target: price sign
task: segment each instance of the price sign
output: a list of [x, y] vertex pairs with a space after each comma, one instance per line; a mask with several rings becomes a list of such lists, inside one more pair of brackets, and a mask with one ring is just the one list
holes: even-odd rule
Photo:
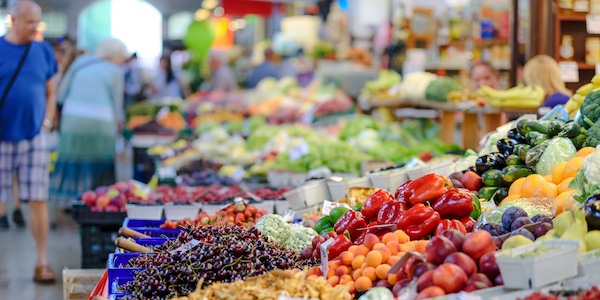
[[330, 212], [333, 208], [342, 206], [350, 209], [352, 208], [348, 205], [344, 203], [333, 202], [331, 201], [325, 200], [323, 205], [322, 212], [323, 215], [329, 215]]
[[192, 239], [191, 241], [175, 249], [174, 249], [172, 253], [183, 252], [187, 252], [193, 248], [194, 247], [200, 244], [200, 241], [196, 240], [197, 239]]
[[564, 82], [579, 82], [579, 71], [578, 66], [576, 62], [559, 62], [559, 67], [561, 71], [561, 75]]
[[159, 167], [157, 170], [158, 177], [163, 179], [168, 178], [175, 178], [177, 175], [177, 173], [173, 166], [165, 166], [163, 167]]
[[586, 17], [586, 29], [589, 34], [600, 34], [600, 16], [598, 15], [594, 15], [588, 14]]
[[334, 242], [334, 238], [331, 238], [324, 242], [320, 245], [320, 249], [321, 267], [323, 276], [326, 278], [328, 270], [328, 249], [330, 245]]

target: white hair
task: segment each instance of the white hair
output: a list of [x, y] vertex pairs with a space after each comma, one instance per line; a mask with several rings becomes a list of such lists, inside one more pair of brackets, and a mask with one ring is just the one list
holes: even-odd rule
[[13, 16], [18, 16], [25, 11], [29, 10], [40, 11], [41, 13], [41, 8], [35, 1], [27, 0], [19, 0], [10, 8], [9, 13]]
[[97, 47], [95, 52], [97, 56], [105, 59], [112, 58], [126, 58], [128, 55], [128, 51], [127, 47], [121, 40], [114, 38], [107, 38], [99, 43]]

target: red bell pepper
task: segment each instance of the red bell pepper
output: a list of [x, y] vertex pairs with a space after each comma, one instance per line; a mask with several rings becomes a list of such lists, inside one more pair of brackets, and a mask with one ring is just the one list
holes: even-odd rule
[[467, 232], [471, 232], [474, 231], [476, 224], [477, 226], [477, 221], [473, 218], [469, 216], [460, 219], [460, 222], [464, 225]]
[[448, 229], [453, 229], [457, 230], [462, 233], [466, 235], [467, 231], [463, 223], [458, 220], [454, 220], [444, 219], [439, 222], [436, 228], [434, 235], [437, 236], [443, 231], [447, 230]]
[[472, 193], [468, 190], [463, 188], [458, 188], [450, 190], [445, 193], [432, 205], [433, 209], [440, 213], [442, 218], [451, 219], [459, 219], [470, 215], [474, 208], [473, 203], [473, 197]]
[[352, 238], [354, 238], [361, 234], [356, 229], [366, 227], [367, 223], [360, 213], [352, 210], [348, 210], [341, 216], [335, 224], [334, 227], [335, 232], [339, 235], [343, 235], [347, 229]]
[[349, 247], [353, 245], [346, 235], [342, 234], [336, 237], [333, 242], [329, 247], [328, 250], [328, 260], [332, 260], [338, 257], [342, 252], [346, 251]]
[[383, 204], [380, 209], [377, 218], [377, 222], [380, 224], [396, 224], [403, 212], [407, 210], [406, 203], [395, 201], [389, 201]]
[[362, 207], [361, 212], [366, 219], [370, 220], [376, 218], [378, 213], [380, 209], [383, 204], [394, 199], [392, 194], [384, 190], [378, 190], [369, 197], [366, 201]]
[[439, 213], [432, 208], [421, 203], [418, 203], [410, 209], [403, 213], [398, 222], [397, 227], [405, 232], [412, 240], [424, 238], [428, 235], [433, 234], [436, 227], [441, 219]]
[[410, 195], [406, 201], [411, 205], [415, 205], [418, 203], [423, 203], [428, 202], [432, 203], [439, 199], [442, 195], [452, 188], [452, 182], [445, 176], [433, 173], [430, 173], [415, 180], [408, 185], [406, 193]]
[[395, 194], [395, 198], [396, 200], [401, 202], [406, 203], [408, 198], [410, 198], [411, 194], [407, 191], [409, 191], [408, 186], [414, 181], [412, 180], [407, 180], [406, 182], [399, 186], [396, 190]]

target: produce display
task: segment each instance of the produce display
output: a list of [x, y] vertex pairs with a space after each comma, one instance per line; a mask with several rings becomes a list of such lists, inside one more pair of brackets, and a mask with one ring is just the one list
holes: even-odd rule
[[238, 203], [231, 204], [224, 208], [219, 210], [212, 215], [205, 212], [201, 212], [193, 220], [186, 218], [175, 221], [166, 220], [160, 227], [165, 229], [186, 228], [191, 225], [195, 227], [206, 226], [232, 226], [253, 227], [258, 220], [263, 216], [268, 214], [267, 211], [259, 209], [258, 207], [240, 202]]
[[545, 95], [543, 88], [539, 86], [518, 86], [505, 90], [498, 90], [484, 85], [479, 88], [478, 95], [485, 99], [488, 104], [493, 107], [503, 107], [526, 108], [538, 108], [543, 102]]
[[541, 292], [536, 292], [524, 298], [519, 298], [519, 300], [548, 300], [571, 299], [585, 300], [600, 299], [600, 289], [598, 286], [594, 286], [586, 290], [582, 289], [565, 290], [567, 289], [559, 290], [552, 290], [547, 293]]
[[115, 184], [107, 187], [99, 187], [92, 191], [87, 191], [82, 194], [81, 200], [95, 212], [125, 212], [125, 203], [132, 201], [145, 201], [148, 199], [148, 195], [138, 186], [130, 183], [119, 182]]
[[600, 88], [600, 76], [594, 76], [590, 83], [584, 85], [577, 89], [576, 92], [569, 100], [565, 105], [565, 110], [570, 114], [571, 118], [575, 118], [575, 117], [588, 93], [596, 90]]

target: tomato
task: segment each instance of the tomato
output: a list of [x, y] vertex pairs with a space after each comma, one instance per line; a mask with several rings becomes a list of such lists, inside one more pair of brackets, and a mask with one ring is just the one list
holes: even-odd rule
[[444, 263], [439, 266], [433, 273], [433, 285], [440, 287], [447, 293], [456, 293], [462, 290], [465, 286], [468, 280], [468, 278], [464, 270], [458, 266], [450, 263]]

